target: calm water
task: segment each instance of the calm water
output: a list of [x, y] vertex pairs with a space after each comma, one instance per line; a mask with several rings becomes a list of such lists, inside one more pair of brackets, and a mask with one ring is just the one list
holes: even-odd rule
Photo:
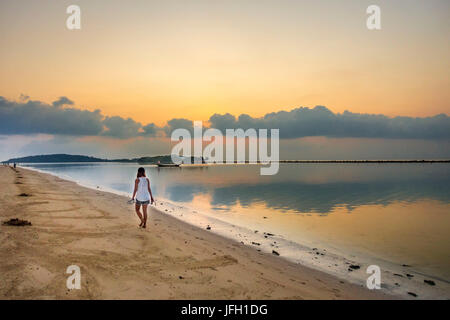
[[[165, 198], [182, 205], [208, 212], [224, 221], [254, 229], [271, 231], [293, 241], [310, 244], [325, 243], [329, 246], [392, 261], [418, 266], [421, 271], [436, 275], [446, 280], [450, 279], [450, 164], [282, 164], [276, 176], [261, 176], [257, 165], [230, 165], [182, 168], [159, 168], [152, 166], [146, 167], [155, 198]], [[134, 164], [33, 164], [32, 167], [57, 174], [88, 185], [104, 187], [131, 194], [138, 165]]]

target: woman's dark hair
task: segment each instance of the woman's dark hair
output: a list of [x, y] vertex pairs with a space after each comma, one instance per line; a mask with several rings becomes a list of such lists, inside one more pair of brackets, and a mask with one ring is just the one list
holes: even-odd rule
[[137, 178], [141, 177], [145, 177], [146, 176], [145, 171], [146, 170], [142, 167], [141, 166], [138, 170], [137, 174]]

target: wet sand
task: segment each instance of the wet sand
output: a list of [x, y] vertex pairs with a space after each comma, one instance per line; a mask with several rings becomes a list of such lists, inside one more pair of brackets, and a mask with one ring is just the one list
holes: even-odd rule
[[[365, 286], [352, 284], [322, 272], [287, 261], [277, 256], [260, 252], [250, 247], [191, 225], [153, 208], [149, 210], [147, 229], [138, 228], [139, 221], [134, 211], [134, 206], [127, 204], [125, 197], [110, 193], [89, 189], [51, 175], [20, 168], [0, 167], [0, 221], [18, 218], [30, 221], [32, 226], [0, 226], [0, 299], [385, 299], [394, 298], [379, 291], [368, 290]], [[68, 290], [66, 286], [67, 277], [66, 270], [69, 265], [78, 265], [81, 270], [81, 290]]]

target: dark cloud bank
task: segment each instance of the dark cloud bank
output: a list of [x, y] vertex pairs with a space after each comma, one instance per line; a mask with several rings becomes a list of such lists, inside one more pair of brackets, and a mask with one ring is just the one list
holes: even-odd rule
[[[226, 129], [242, 128], [269, 129], [275, 128], [280, 130], [280, 137], [289, 139], [311, 136], [412, 139], [450, 139], [450, 117], [444, 114], [440, 114], [432, 117], [415, 118], [411, 117], [388, 117], [383, 115], [359, 114], [346, 111], [342, 113], [334, 113], [325, 107], [319, 106], [313, 108], [300, 107], [292, 110], [270, 113], [261, 118], [254, 118], [243, 113], [237, 118], [230, 114], [221, 115], [215, 114], [209, 118], [210, 127], [220, 129], [224, 134]], [[130, 118], [126, 119], [118, 116], [109, 117], [101, 114], [100, 110], [90, 111], [73, 108], [74, 102], [64, 96], [50, 104], [31, 100], [16, 102], [0, 97], [0, 134], [8, 135], [17, 134], [30, 134], [43, 133], [61, 135], [86, 136], [108, 136], [118, 138], [129, 138], [139, 136], [154, 136], [158, 134], [165, 134], [169, 136], [172, 130], [178, 128], [192, 128], [192, 121], [187, 119], [175, 119], [169, 120], [166, 126], [161, 128], [152, 123], [144, 125]]]
[[10, 135], [15, 134], [33, 134], [42, 133], [60, 135], [85, 136], [109, 136], [119, 138], [127, 138], [154, 134], [157, 131], [152, 129], [153, 124], [144, 126], [130, 118], [126, 119], [118, 116], [111, 117], [103, 116], [98, 109], [94, 111], [82, 110], [72, 107], [73, 101], [65, 97], [61, 97], [51, 104], [31, 100], [20, 102], [10, 101], [0, 96], [0, 134]]

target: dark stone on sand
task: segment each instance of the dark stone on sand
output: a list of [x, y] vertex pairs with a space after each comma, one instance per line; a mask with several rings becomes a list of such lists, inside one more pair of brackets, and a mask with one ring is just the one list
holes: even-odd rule
[[393, 274], [394, 276], [403, 277], [403, 275], [395, 273]]
[[414, 276], [410, 274], [406, 274], [407, 277], [409, 278], [413, 278]]
[[426, 283], [432, 286], [436, 285], [435, 284], [435, 282], [431, 280], [424, 280], [424, 283]]
[[411, 267], [411, 266], [406, 264], [402, 264], [403, 267]]
[[179, 275], [179, 279], [184, 279], [184, 277], [180, 276]]
[[17, 196], [26, 197], [30, 196], [30, 195], [26, 193], [22, 193]]
[[208, 230], [211, 230], [211, 227], [209, 225], [205, 228]]
[[360, 269], [360, 266], [358, 265], [351, 265], [348, 267], [354, 270]]
[[414, 297], [418, 297], [416, 296], [418, 295], [412, 292], [407, 292], [408, 294]]
[[253, 245], [258, 245], [259, 247], [260, 243], [256, 242], [252, 242]]
[[273, 250], [272, 249], [272, 254], [279, 256], [280, 255], [277, 251]]
[[268, 236], [274, 236], [274, 234], [270, 233], [265, 233], [267, 232], [263, 233]]
[[18, 226], [30, 226], [32, 225], [31, 222], [25, 220], [17, 219], [19, 218], [14, 218], [3, 222], [3, 225]]

